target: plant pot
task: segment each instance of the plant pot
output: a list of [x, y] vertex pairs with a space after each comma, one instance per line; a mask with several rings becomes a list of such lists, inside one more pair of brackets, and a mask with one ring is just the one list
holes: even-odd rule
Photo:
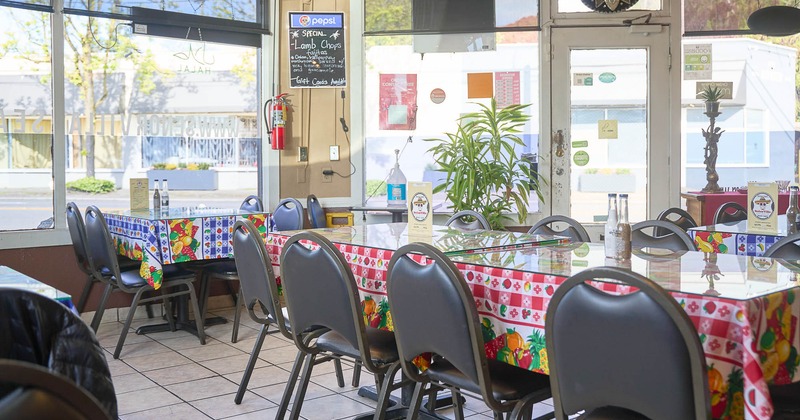
[[217, 172], [213, 170], [194, 170], [179, 169], [175, 170], [148, 170], [147, 173], [151, 186], [153, 179], [168, 180], [168, 185], [170, 190], [218, 190], [218, 183]]
[[705, 102], [706, 112], [704, 113], [709, 114], [718, 114], [719, 112], [719, 107], [720, 103], [716, 101], [712, 102]]

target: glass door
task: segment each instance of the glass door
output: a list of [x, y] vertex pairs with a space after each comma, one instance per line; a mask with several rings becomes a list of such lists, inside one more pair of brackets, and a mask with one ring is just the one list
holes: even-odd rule
[[669, 174], [670, 112], [668, 27], [648, 25], [651, 31], [645, 35], [629, 27], [617, 28], [553, 28], [551, 43], [551, 133], [542, 149], [549, 151], [551, 164], [550, 201], [552, 214], [568, 215], [585, 225], [595, 241], [607, 215], [607, 193], [628, 193], [630, 198], [630, 219], [632, 223], [655, 217], [660, 210], [668, 207], [670, 188], [680, 182], [671, 182]]

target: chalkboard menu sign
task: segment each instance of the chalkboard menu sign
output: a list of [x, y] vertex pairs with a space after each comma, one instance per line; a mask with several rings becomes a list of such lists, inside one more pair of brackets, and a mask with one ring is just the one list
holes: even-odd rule
[[345, 43], [343, 20], [343, 13], [290, 12], [289, 41], [290, 87], [295, 88], [327, 88], [334, 87], [338, 88], [346, 86]]

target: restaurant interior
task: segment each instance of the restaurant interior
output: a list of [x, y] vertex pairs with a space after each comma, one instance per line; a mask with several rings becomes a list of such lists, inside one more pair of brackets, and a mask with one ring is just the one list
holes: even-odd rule
[[793, 1], [639, 0], [184, 0], [0, 0], [0, 208], [0, 418], [302, 418], [309, 420], [423, 418], [800, 419], [800, 209], [798, 205], [800, 10]]

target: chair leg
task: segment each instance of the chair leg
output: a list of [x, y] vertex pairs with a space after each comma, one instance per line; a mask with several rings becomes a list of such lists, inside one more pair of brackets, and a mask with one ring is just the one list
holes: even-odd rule
[[297, 391], [295, 395], [295, 399], [290, 417], [290, 420], [298, 420], [307, 389], [313, 367], [315, 364], [316, 355], [313, 354], [308, 356], [304, 366], [303, 371]]
[[96, 332], [102, 319], [107, 301], [110, 295], [113, 290], [113, 286], [111, 284], [107, 284], [90, 325], [94, 332]]
[[356, 360], [354, 367], [354, 370], [352, 380], [352, 384], [351, 382], [352, 387], [358, 387], [360, 382], [360, 377], [362, 365], [360, 361], [361, 360]]
[[375, 376], [382, 376], [382, 380], [378, 387], [380, 388], [378, 402], [376, 406], [376, 410], [374, 416], [374, 420], [385, 420], [386, 416], [386, 411], [389, 405], [389, 401], [392, 389], [395, 375], [400, 369], [400, 363], [399, 361], [392, 364], [384, 374]]
[[268, 330], [269, 325], [265, 323], [261, 328], [256, 340], [241, 381], [234, 401], [237, 405], [240, 404], [247, 389], [248, 384], [253, 370]]
[[135, 310], [139, 303], [141, 296], [145, 290], [144, 288], [140, 288], [134, 296], [130, 308], [129, 313], [123, 328], [112, 358], [118, 359], [121, 352], [122, 347], [126, 338], [130, 325], [135, 314]]
[[202, 345], [206, 344], [204, 328], [204, 321], [203, 316], [199, 308], [198, 299], [194, 289], [194, 285], [191, 281], [187, 281], [186, 285], [189, 292], [190, 297], [190, 301], [192, 305], [192, 309], [195, 314], [195, 320], [198, 336]]
[[415, 386], [410, 405], [408, 409], [407, 420], [417, 420], [418, 418], [423, 396], [425, 393], [425, 383], [421, 382], [417, 382]]
[[94, 279], [92, 276], [88, 276], [81, 294], [76, 306], [77, 313], [83, 313], [85, 306], [94, 283]]
[[202, 311], [202, 317], [203, 321], [205, 321], [207, 309], [207, 304], [210, 291], [210, 276], [207, 272], [203, 271], [200, 278], [200, 307]]
[[241, 289], [241, 287], [234, 301], [235, 312], [234, 317], [234, 322], [232, 332], [231, 342], [236, 343], [238, 339], [238, 335], [239, 327], [241, 316], [241, 309], [240, 305], [244, 300]]
[[345, 384], [342, 369], [341, 361], [337, 358], [338, 359], [333, 359], [335, 374], [336, 374], [337, 384], [340, 388], [344, 388]]
[[282, 396], [278, 411], [276, 414], [276, 420], [283, 420], [288, 409], [289, 402], [293, 393], [300, 371], [306, 358], [304, 353], [298, 350], [289, 378], [287, 381], [283, 396]]
[[451, 389], [451, 393], [454, 411], [455, 416], [456, 420], [464, 420], [463, 406], [461, 401], [461, 397], [459, 392], [457, 392], [455, 388]]
[[[176, 331], [175, 321], [172, 312], [171, 298], [167, 297], [162, 297], [164, 306], [166, 318], [170, 327], [170, 331], [172, 332]], [[162, 287], [161, 289], [162, 296], [167, 294], [166, 287]], [[148, 315], [152, 319], [152, 309]], [[150, 306], [148, 303], [148, 309]]]

